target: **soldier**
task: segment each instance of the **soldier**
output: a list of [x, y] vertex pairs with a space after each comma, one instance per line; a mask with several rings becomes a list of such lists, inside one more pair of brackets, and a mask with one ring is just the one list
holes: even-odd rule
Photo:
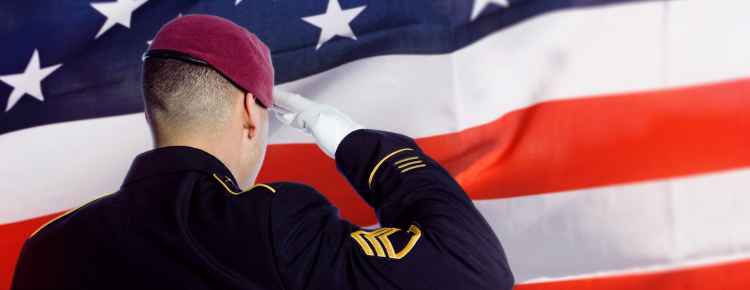
[[[147, 119], [153, 134], [156, 148], [136, 156], [118, 192], [100, 198], [67, 213], [40, 229], [25, 242], [15, 273], [12, 289], [470, 289], [500, 290], [513, 288], [513, 278], [500, 242], [458, 183], [408, 136], [379, 130], [367, 129], [334, 108], [285, 92], [273, 92], [273, 71], [269, 50], [255, 35], [223, 18], [191, 14], [174, 20], [162, 27], [144, 57], [143, 90]], [[381, 228], [366, 231], [339, 217], [337, 209], [318, 191], [304, 184], [283, 182], [253, 185], [265, 155], [270, 107], [281, 122], [311, 134], [325, 154], [335, 159], [337, 167], [363, 199], [376, 210]]]

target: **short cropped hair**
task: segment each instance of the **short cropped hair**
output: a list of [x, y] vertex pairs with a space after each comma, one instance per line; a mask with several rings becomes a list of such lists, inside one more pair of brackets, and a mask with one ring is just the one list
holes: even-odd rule
[[169, 135], [187, 130], [194, 132], [198, 130], [212, 131], [228, 120], [233, 106], [239, 100], [235, 97], [241, 90], [222, 75], [210, 67], [189, 63], [181, 60], [157, 58], [147, 58], [144, 64], [143, 71], [143, 97], [146, 111], [151, 118], [152, 128], [157, 133]]

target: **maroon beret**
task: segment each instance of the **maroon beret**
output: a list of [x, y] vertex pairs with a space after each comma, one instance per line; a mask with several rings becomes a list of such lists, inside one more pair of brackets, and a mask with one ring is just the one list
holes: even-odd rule
[[274, 72], [269, 48], [255, 35], [244, 28], [224, 18], [208, 15], [193, 14], [176, 18], [163, 26], [156, 35], [144, 57], [158, 56], [175, 58], [209, 65], [242, 89], [253, 94], [266, 108], [270, 108], [273, 103]]

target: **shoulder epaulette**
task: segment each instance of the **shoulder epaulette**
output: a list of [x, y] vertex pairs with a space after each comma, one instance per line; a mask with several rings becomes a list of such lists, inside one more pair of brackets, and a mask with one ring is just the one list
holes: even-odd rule
[[230, 195], [239, 195], [252, 190], [259, 187], [264, 188], [272, 192], [272, 193], [276, 193], [276, 189], [267, 184], [262, 183], [258, 183], [254, 185], [248, 189], [244, 191], [236, 191], [231, 189], [227, 184], [227, 183], [232, 181], [229, 178], [226, 182], [220, 178], [217, 174], [213, 174], [214, 179], [218, 181]]

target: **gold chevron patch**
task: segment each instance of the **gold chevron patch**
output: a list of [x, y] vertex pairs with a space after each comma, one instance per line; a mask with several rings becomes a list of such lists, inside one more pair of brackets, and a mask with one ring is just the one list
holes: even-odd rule
[[411, 225], [407, 231], [412, 234], [412, 235], [406, 245], [399, 251], [397, 252], [389, 238], [389, 236], [401, 230], [397, 228], [381, 228], [370, 232], [362, 230], [359, 230], [351, 233], [351, 236], [357, 243], [366, 255], [394, 259], [401, 259], [407, 255], [413, 248], [421, 236], [421, 230], [415, 225]]

